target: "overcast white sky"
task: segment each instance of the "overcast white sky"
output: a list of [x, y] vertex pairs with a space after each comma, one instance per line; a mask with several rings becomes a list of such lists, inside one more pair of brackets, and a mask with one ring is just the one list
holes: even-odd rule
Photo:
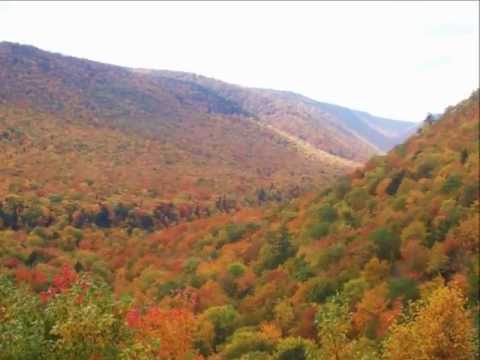
[[325, 2], [204, 2], [145, 2], [87, 2], [15, 3], [1, 1], [0, 6], [0, 40], [33, 45], [46, 50], [123, 66], [177, 70], [197, 73], [241, 85], [294, 91], [318, 100], [366, 111], [376, 115], [411, 121], [422, 121], [427, 112], [438, 112], [470, 95], [479, 85], [479, 1], [461, 2]]

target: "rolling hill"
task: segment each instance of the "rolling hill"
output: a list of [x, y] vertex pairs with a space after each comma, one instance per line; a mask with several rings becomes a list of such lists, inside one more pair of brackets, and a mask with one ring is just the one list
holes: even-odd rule
[[[12, 131], [19, 136], [16, 143], [3, 141], [4, 151], [10, 154], [8, 160], [3, 158], [3, 170], [11, 174], [2, 185], [4, 195], [11, 186], [32, 192], [31, 185], [25, 184], [23, 174], [42, 168], [35, 178], [36, 185], [51, 195], [69, 192], [88, 183], [86, 195], [112, 201], [125, 195], [129, 201], [149, 203], [160, 200], [172, 201], [211, 202], [222, 196], [252, 203], [256, 193], [271, 189], [288, 197], [306, 189], [321, 186], [333, 178], [350, 171], [375, 154], [389, 148], [405, 137], [414, 124], [377, 118], [368, 114], [317, 102], [291, 93], [244, 88], [191, 74], [123, 68], [46, 52], [33, 47], [4, 42], [0, 44], [0, 110], [4, 135]], [[110, 187], [113, 178], [119, 186]]]
[[[437, 122], [428, 123], [405, 143], [398, 145], [385, 156], [375, 156], [366, 165], [319, 192], [312, 192], [278, 206], [240, 209], [233, 213], [219, 213], [161, 227], [163, 219], [171, 214], [171, 209], [157, 208], [151, 215], [135, 208], [97, 206], [83, 211], [73, 200], [11, 194], [3, 199], [0, 209], [0, 350], [5, 359], [30, 358], [61, 358], [217, 359], [318, 360], [329, 359], [418, 359], [475, 359], [478, 355], [478, 332], [475, 324], [479, 311], [479, 177], [479, 94], [478, 89], [470, 98], [447, 110]], [[9, 130], [2, 135], [2, 141], [18, 141], [21, 148], [24, 134]], [[36, 181], [33, 171], [29, 181]]]

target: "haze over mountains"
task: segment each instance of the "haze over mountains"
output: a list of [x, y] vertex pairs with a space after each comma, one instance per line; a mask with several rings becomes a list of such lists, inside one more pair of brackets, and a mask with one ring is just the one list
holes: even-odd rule
[[[0, 46], [0, 105], [5, 112], [12, 107], [31, 110], [37, 115], [41, 114], [64, 127], [66, 133], [75, 134], [78, 129], [88, 132], [86, 127], [101, 128], [105, 133], [117, 132], [123, 136], [136, 138], [139, 146], [145, 146], [141, 139], [148, 139], [151, 149], [142, 150], [149, 168], [158, 168], [158, 177], [176, 176], [164, 182], [166, 193], [174, 178], [193, 194], [199, 191], [195, 184], [210, 183], [209, 192], [217, 194], [237, 190], [247, 193], [258, 187], [273, 184], [282, 187], [319, 185], [334, 176], [348, 172], [374, 155], [385, 151], [403, 140], [417, 128], [416, 124], [376, 117], [367, 113], [320, 102], [289, 92], [240, 87], [194, 74], [176, 72], [125, 68], [51, 53], [29, 46], [3, 42]], [[98, 147], [108, 136], [97, 139], [87, 136], [91, 147]], [[38, 127], [36, 137], [45, 141], [50, 136]], [[111, 177], [118, 177], [118, 167], [111, 167]], [[124, 160], [124, 154], [119, 145], [117, 155]], [[84, 155], [76, 154], [77, 161]], [[56, 138], [50, 144], [55, 147]]]

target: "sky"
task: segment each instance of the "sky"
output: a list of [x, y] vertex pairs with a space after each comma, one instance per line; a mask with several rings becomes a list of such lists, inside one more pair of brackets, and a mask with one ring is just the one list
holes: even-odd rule
[[437, 113], [469, 96], [479, 85], [479, 2], [475, 1], [341, 2], [136, 2], [2, 2], [0, 6], [0, 40], [32, 45], [45, 50], [107, 63], [137, 68], [165, 69], [192, 72], [245, 86], [293, 91], [317, 100], [344, 106], [399, 120], [422, 121], [428, 112]]

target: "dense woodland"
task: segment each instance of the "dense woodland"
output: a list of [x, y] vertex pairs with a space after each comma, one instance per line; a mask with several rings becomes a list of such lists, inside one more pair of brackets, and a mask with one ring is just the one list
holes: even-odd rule
[[[447, 109], [438, 120], [426, 122], [416, 134], [384, 156], [374, 156], [364, 166], [316, 191], [282, 181], [282, 187], [255, 178], [240, 180], [244, 169], [228, 163], [207, 162], [203, 155], [170, 144], [92, 122], [83, 123], [59, 113], [4, 101], [0, 109], [0, 359], [154, 359], [175, 360], [200, 359], [285, 360], [424, 359], [476, 359], [479, 354], [479, 110], [480, 94], [478, 90], [468, 99]], [[205, 167], [213, 180], [217, 171], [232, 170], [230, 184], [199, 179]], [[281, 155], [259, 151], [273, 159]]]
[[[184, 222], [177, 222], [178, 210], [165, 205], [148, 212], [121, 205], [100, 205], [91, 198], [73, 200], [53, 195], [46, 197], [30, 194], [30, 189], [12, 187], [1, 203], [0, 356], [4, 359], [117, 359], [381, 359], [474, 359], [478, 345], [479, 273], [478, 258], [479, 244], [478, 189], [479, 91], [466, 101], [448, 109], [439, 121], [424, 126], [416, 135], [384, 156], [374, 157], [367, 165], [320, 193], [310, 193], [279, 206], [247, 207], [230, 212], [215, 211], [208, 216], [187, 216]], [[22, 142], [22, 135], [7, 131], [1, 142]], [[91, 202], [90, 208], [77, 207]]]

